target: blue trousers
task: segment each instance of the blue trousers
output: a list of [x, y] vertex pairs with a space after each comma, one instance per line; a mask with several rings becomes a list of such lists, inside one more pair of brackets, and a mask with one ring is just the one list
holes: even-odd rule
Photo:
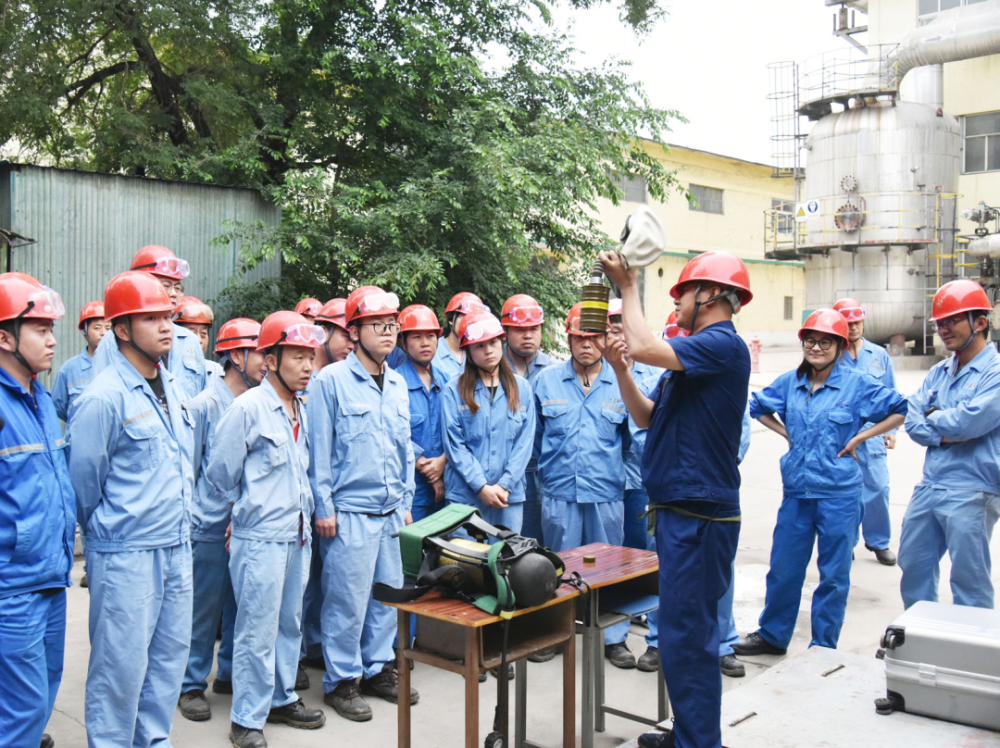
[[215, 654], [216, 635], [221, 621], [222, 625], [222, 639], [218, 652], [216, 679], [222, 681], [232, 681], [233, 633], [236, 615], [236, 604], [229, 572], [229, 555], [224, 542], [202, 541], [192, 541], [193, 581], [193, 616], [190, 652], [182, 686], [182, 693], [194, 690], [205, 690]]
[[[593, 503], [581, 503], [547, 499], [542, 506], [542, 527], [548, 546], [556, 552], [567, 550], [592, 543], [601, 543], [622, 546], [624, 530], [624, 501]], [[630, 622], [626, 620], [605, 629], [605, 645], [611, 645], [625, 642], [628, 633]]]
[[675, 710], [674, 735], [677, 748], [721, 748], [721, 721], [722, 676], [719, 668], [720, 636], [718, 617], [720, 600], [729, 588], [740, 530], [740, 522], [719, 522], [690, 517], [662, 509], [656, 516], [656, 545], [659, 561], [660, 611], [664, 614], [660, 621], [660, 652], [665, 681]]
[[237, 605], [233, 657], [233, 693], [231, 721], [246, 728], [263, 729], [269, 710], [296, 702], [295, 685], [301, 640], [301, 611], [311, 554], [311, 544], [298, 542], [273, 542], [232, 537], [230, 568]]
[[906, 609], [919, 600], [938, 601], [939, 563], [945, 552], [949, 553], [952, 565], [950, 582], [954, 604], [990, 609], [994, 608], [994, 590], [991, 578], [990, 540], [1000, 512], [1000, 495], [982, 492], [953, 490], [921, 483], [916, 488], [904, 517], [899, 550], [899, 564], [902, 570], [901, 593]]
[[395, 610], [374, 600], [371, 594], [374, 582], [381, 582], [397, 588], [403, 585], [402, 564], [398, 539], [394, 537], [404, 525], [403, 510], [398, 509], [388, 516], [375, 516], [350, 512], [338, 512], [337, 517], [337, 535], [333, 538], [321, 538], [323, 561], [323, 599], [322, 614], [323, 650], [327, 668], [323, 680], [324, 692], [332, 692], [341, 681], [372, 677], [380, 672], [384, 665], [394, 660], [393, 643], [397, 632]]
[[[627, 489], [624, 494], [624, 511], [623, 546], [643, 550], [655, 550], [655, 540], [648, 530], [647, 518], [643, 516], [648, 506], [648, 496], [644, 488]], [[658, 647], [658, 631], [657, 610], [647, 613], [648, 632], [645, 638], [648, 647]]]
[[785, 649], [791, 640], [797, 619], [805, 576], [815, 542], [820, 582], [813, 595], [811, 610], [812, 637], [810, 645], [836, 649], [844, 619], [849, 591], [853, 549], [857, 543], [863, 506], [858, 495], [838, 498], [818, 499], [784, 499], [780, 507], [773, 536], [769, 571], [766, 578], [765, 606], [759, 620], [760, 634], [772, 644]]
[[[872, 454], [866, 442], [857, 453], [864, 480], [862, 495], [864, 506], [864, 514], [862, 522], [862, 534], [866, 545], [878, 549], [888, 549], [891, 537], [891, 525], [889, 511], [890, 490], [886, 452]], [[882, 435], [875, 439], [885, 439]]]
[[445, 506], [445, 501], [435, 502], [434, 497], [434, 490], [429, 484], [417, 481], [411, 509], [412, 520], [415, 522], [425, 518], [439, 509]]
[[523, 508], [523, 517], [521, 535], [534, 539], [544, 546], [546, 543], [543, 536], [542, 519], [542, 503], [540, 489], [540, 483], [538, 479], [537, 469], [529, 469], [525, 474], [525, 488], [526, 496]]
[[127, 552], [87, 552], [88, 578], [90, 595], [89, 628], [91, 648], [86, 687], [85, 709], [89, 748], [147, 748], [151, 746], [166, 748], [189, 654], [192, 619], [192, 559], [190, 542], [168, 548]]
[[311, 546], [311, 559], [308, 578], [303, 599], [302, 624], [302, 637], [300, 657], [304, 658], [317, 659], [322, 657], [322, 629], [321, 622], [323, 593], [322, 592], [322, 555], [320, 545], [320, 539], [313, 522]]
[[53, 708], [63, 671], [66, 619], [66, 591], [61, 588], [52, 594], [28, 593], [0, 599], [0, 740], [5, 748], [38, 748]]
[[718, 622], [720, 638], [719, 657], [734, 654], [733, 646], [739, 641], [739, 635], [736, 626], [733, 613], [733, 606], [735, 586], [735, 559], [731, 571], [730, 582], [727, 590], [719, 602], [718, 609]]

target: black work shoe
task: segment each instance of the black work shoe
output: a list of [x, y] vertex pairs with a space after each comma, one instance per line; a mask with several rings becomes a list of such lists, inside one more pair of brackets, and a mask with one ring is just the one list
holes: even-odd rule
[[280, 707], [272, 708], [267, 717], [267, 722], [288, 724], [293, 727], [303, 729], [316, 729], [324, 725], [326, 720], [324, 712], [318, 709], [311, 709], [306, 707], [300, 698], [296, 702]]
[[191, 721], [203, 721], [211, 719], [211, 709], [202, 690], [196, 689], [181, 694], [178, 701], [178, 707], [183, 717]]
[[605, 657], [610, 660], [611, 664], [621, 669], [631, 669], [636, 667], [636, 659], [625, 643], [619, 643], [605, 646]]
[[746, 673], [744, 664], [737, 659], [733, 654], [728, 654], [720, 657], [720, 669], [723, 675], [733, 678], [744, 677]]
[[[508, 680], [514, 680], [515, 676], [514, 668], [513, 664], [508, 664]], [[495, 678], [499, 677], [498, 676], [499, 667], [490, 669], [490, 674]]]
[[645, 652], [638, 659], [636, 663], [637, 669], [644, 672], [654, 672], [658, 670], [660, 661], [659, 652], [657, 647], [648, 646]]
[[[381, 672], [371, 678], [362, 678], [360, 686], [361, 693], [381, 698], [394, 704], [398, 703], [398, 675], [391, 663], [386, 663]], [[411, 686], [410, 693], [410, 705], [416, 705], [419, 700], [419, 693]]]
[[[81, 579], [79, 585], [82, 588], [89, 588], [87, 573], [85, 571]], [[54, 741], [53, 744], [54, 746]]]
[[321, 656], [317, 657], [310, 657], [309, 656], [301, 658], [300, 663], [303, 667], [306, 667], [325, 671], [326, 667], [325, 658]]
[[42, 739], [40, 744], [40, 748], [54, 748], [55, 744], [54, 739], [47, 733], [42, 735]]
[[656, 731], [642, 734], [638, 739], [638, 744], [639, 748], [674, 748], [675, 744], [673, 733], [671, 732]]
[[550, 648], [529, 656], [527, 658], [529, 662], [540, 663], [551, 661], [556, 655], [558, 651], [556, 648]]
[[334, 690], [324, 694], [324, 702], [335, 709], [341, 716], [349, 720], [360, 722], [372, 720], [372, 709], [361, 695], [357, 682], [352, 679], [340, 682]]
[[232, 680], [221, 680], [217, 678], [213, 681], [212, 689], [215, 694], [225, 694], [232, 695], [233, 693]]
[[888, 566], [895, 566], [897, 563], [897, 558], [894, 552], [888, 549], [877, 549], [869, 545], [865, 544], [865, 548], [875, 554], [876, 558], [880, 564]]
[[486, 682], [487, 678], [487, 674], [484, 672], [482, 672], [478, 674], [478, 682], [481, 683]]
[[308, 690], [310, 687], [310, 679], [308, 674], [300, 662], [297, 666], [295, 685], [295, 690], [298, 691]]
[[264, 737], [262, 730], [243, 727], [235, 722], [231, 724], [230, 740], [236, 748], [267, 748], [267, 743]]
[[786, 655], [787, 649], [778, 647], [770, 643], [761, 635], [759, 631], [755, 631], [740, 639], [738, 643], [733, 646], [734, 654], [738, 655], [747, 656], [761, 655], [765, 654], [772, 655]]

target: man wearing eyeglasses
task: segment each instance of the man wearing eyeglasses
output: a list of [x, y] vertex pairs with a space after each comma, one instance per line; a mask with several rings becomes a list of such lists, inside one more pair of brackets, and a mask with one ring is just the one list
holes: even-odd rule
[[[345, 718], [354, 721], [370, 721], [373, 712], [362, 694], [397, 703], [399, 697], [392, 645], [397, 631], [394, 611], [371, 599], [372, 583], [380, 582], [398, 588], [404, 583], [397, 532], [411, 521], [415, 463], [409, 423], [409, 394], [406, 380], [384, 362], [395, 346], [398, 332], [399, 301], [396, 295], [370, 285], [354, 290], [347, 299], [344, 318], [356, 347], [345, 360], [326, 366], [312, 381], [307, 409], [311, 425], [309, 476], [316, 502], [315, 525], [323, 558], [322, 634], [326, 672], [323, 679], [324, 701]], [[419, 697], [414, 689], [402, 696], [415, 705]]]
[[[194, 399], [207, 385], [204, 353], [198, 336], [179, 324], [173, 324], [173, 340], [169, 351], [162, 356], [165, 367], [177, 380], [186, 399]], [[184, 294], [183, 280], [191, 274], [189, 262], [179, 258], [168, 248], [156, 245], [149, 245], [139, 250], [133, 258], [130, 270], [139, 270], [153, 274], [166, 290], [172, 304], [176, 308]], [[112, 363], [111, 347], [115, 345], [113, 335], [106, 335], [98, 347], [93, 359], [95, 375]]]
[[[889, 548], [891, 533], [891, 525], [889, 513], [889, 475], [886, 450], [895, 448], [895, 430], [878, 437], [868, 440], [857, 451], [858, 462], [864, 476], [863, 497], [864, 507], [862, 531], [866, 549], [874, 553], [879, 563], [888, 566], [896, 565], [896, 556]], [[890, 389], [896, 389], [894, 372], [887, 350], [864, 338], [864, 324], [866, 312], [859, 302], [851, 298], [845, 298], [835, 303], [833, 308], [841, 313], [848, 324], [849, 342], [841, 358], [846, 365], [871, 376]], [[862, 428], [868, 428], [874, 424], [868, 423]]]
[[990, 538], [1000, 512], [1000, 356], [989, 340], [991, 303], [981, 286], [973, 280], [961, 279], [943, 285], [934, 296], [932, 312], [941, 341], [953, 356], [932, 367], [918, 392], [910, 397], [905, 425], [908, 436], [927, 449], [922, 480], [917, 484], [903, 520], [898, 561], [902, 570], [901, 593], [906, 608], [921, 600], [938, 600], [939, 561], [947, 550], [951, 560], [951, 587], [954, 604], [993, 609], [994, 590], [991, 578]]

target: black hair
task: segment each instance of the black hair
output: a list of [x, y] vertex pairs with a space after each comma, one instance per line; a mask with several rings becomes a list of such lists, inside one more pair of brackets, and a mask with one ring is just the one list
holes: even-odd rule
[[0, 329], [10, 335], [17, 335], [17, 330], [18, 320], [14, 319], [5, 320], [0, 323]]
[[[807, 377], [814, 369], [804, 356], [802, 361], [798, 367], [796, 372], [799, 377], [805, 376]], [[834, 364], [846, 348], [846, 343], [842, 338], [836, 337], [837, 353]], [[801, 344], [804, 346], [804, 339]]]
[[622, 323], [623, 319], [622, 315], [609, 315], [609, 323], [614, 324]]
[[[983, 310], [974, 310], [972, 313], [972, 321], [971, 328], [974, 335], [975, 333], [975, 321], [981, 317], [988, 317], [989, 313]], [[987, 321], [988, 323], [982, 332], [985, 340], [989, 341], [990, 337], [990, 326], [988, 318]]]

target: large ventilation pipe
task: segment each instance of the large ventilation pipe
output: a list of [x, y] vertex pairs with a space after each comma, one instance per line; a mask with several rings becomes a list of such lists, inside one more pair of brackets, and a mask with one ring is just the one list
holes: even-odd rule
[[943, 104], [943, 63], [958, 61], [1000, 53], [1000, 0], [989, 0], [985, 2], [956, 8], [942, 12], [929, 24], [915, 28], [904, 36], [888, 61], [896, 65], [896, 76], [901, 82], [902, 99], [940, 108]]

